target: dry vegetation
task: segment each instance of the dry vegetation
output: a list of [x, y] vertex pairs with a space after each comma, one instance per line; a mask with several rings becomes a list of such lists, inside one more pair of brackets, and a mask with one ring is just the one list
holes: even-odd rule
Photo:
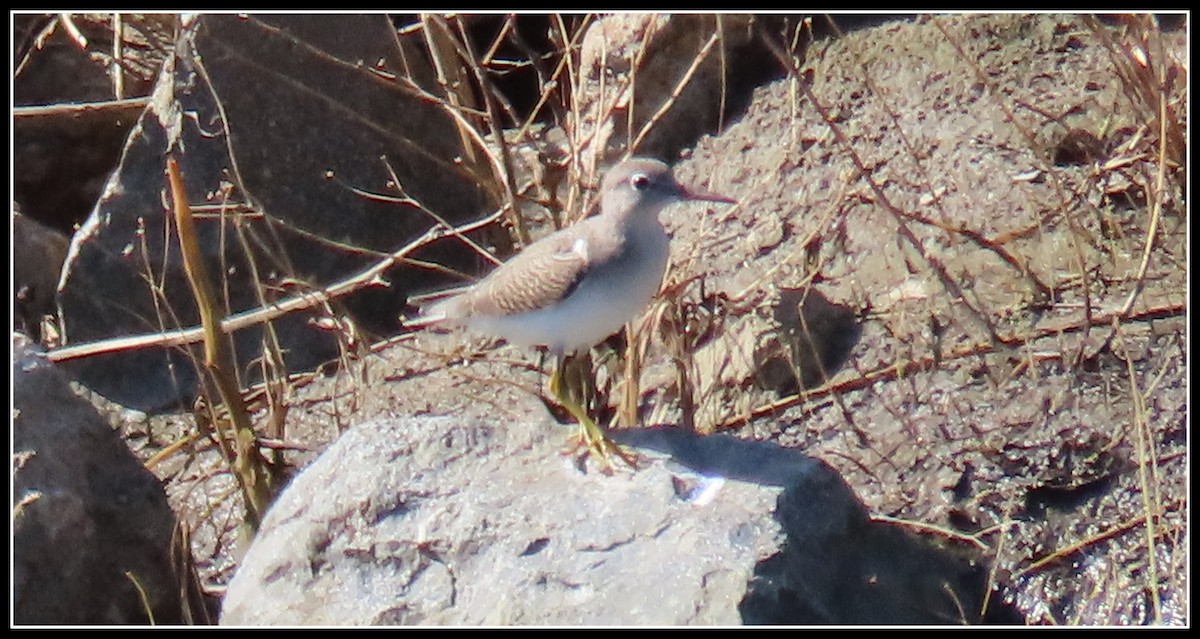
[[[997, 589], [1036, 623], [1178, 623], [1188, 618], [1185, 580], [1187, 561], [1186, 490], [1163, 474], [1185, 468], [1187, 400], [1161, 391], [1186, 379], [1186, 331], [1172, 322], [1186, 318], [1184, 279], [1167, 271], [1186, 270], [1186, 63], [1151, 16], [1137, 16], [1106, 23], [1088, 17], [1081, 33], [1055, 34], [1067, 46], [1086, 40], [1103, 48], [1119, 81], [1121, 105], [1106, 122], [1053, 113], [1030, 125], [1039, 105], [1012, 98], [978, 47], [1020, 34], [980, 32], [969, 41], [958, 28], [942, 27], [943, 52], [1019, 129], [1023, 147], [1041, 160], [1029, 173], [1012, 178], [1061, 204], [1027, 226], [963, 217], [926, 163], [928, 130], [912, 123], [911, 114], [892, 111], [880, 126], [901, 131], [898, 151], [923, 169], [911, 175], [880, 175], [872, 141], [844, 125], [846, 102], [824, 79], [863, 70], [867, 91], [886, 98], [888, 89], [872, 85], [886, 52], [857, 48], [858, 60], [826, 60], [803, 22], [761, 35], [787, 74], [788, 107], [825, 126], [819, 132], [790, 130], [797, 147], [816, 144], [838, 155], [843, 168], [807, 225], [786, 224], [779, 241], [797, 249], [791, 261], [760, 265], [744, 299], [720, 299], [705, 287], [731, 275], [708, 261], [679, 259], [666, 291], [617, 359], [603, 349], [595, 364], [606, 372], [595, 408], [628, 424], [649, 418], [807, 446], [839, 467], [881, 519], [901, 522], [991, 562]], [[61, 359], [139, 344], [204, 344], [194, 363], [206, 383], [192, 415], [123, 425], [149, 467], [165, 479], [200, 568], [193, 579], [218, 595], [235, 564], [229, 553], [239, 524], [259, 521], [272, 489], [366, 411], [415, 410], [416, 400], [377, 397], [381, 381], [404, 381], [481, 353], [445, 350], [405, 335], [383, 342], [362, 334], [336, 308], [337, 298], [374, 283], [377, 275], [430, 242], [485, 224], [504, 223], [518, 245], [585, 210], [600, 150], [581, 123], [608, 121], [609, 113], [582, 113], [580, 42], [596, 17], [550, 17], [552, 52], [534, 51], [510, 16], [487, 43], [475, 41], [462, 16], [424, 15], [399, 31], [422, 41], [436, 81], [394, 77], [442, 106], [458, 123], [467, 157], [502, 195], [503, 207], [466, 229], [431, 221], [428, 233], [345, 281], [230, 318], [196, 261], [189, 260], [205, 325], [108, 344], [72, 345], [54, 355]], [[880, 270], [909, 270], [921, 289], [872, 290], [873, 276], [859, 274], [855, 287], [833, 295], [863, 319], [873, 354], [809, 387], [785, 395], [748, 388], [749, 400], [717, 416], [699, 416], [707, 365], [693, 356], [778, 281], [805, 291], [850, 269], [830, 256], [856, 243], [842, 224], [855, 206], [868, 201], [888, 216], [905, 261]], [[263, 383], [248, 389], [225, 362], [223, 332], [313, 306], [327, 309], [328, 329], [342, 334], [343, 356], [320, 374], [286, 372], [277, 344], [264, 345]], [[966, 463], [955, 466], [944, 448], [925, 457], [910, 451], [931, 441], [930, 396], [919, 379], [970, 374], [981, 381], [977, 401], [1027, 401], [1012, 383], [1059, 388], [1060, 405], [1027, 406], [1029, 431], [989, 429], [987, 424], [940, 425]], [[1110, 411], [1079, 411], [1079, 419], [1111, 414], [1112, 429], [1087, 429], [1054, 443], [1032, 428], [1080, 402], [1072, 393], [1102, 389], [1117, 399]], [[920, 493], [880, 489], [909, 473], [928, 472], [929, 489], [984, 483], [965, 503], [928, 506]], [[1121, 508], [1098, 509], [1092, 526], [1054, 525], [1063, 512], [1055, 498], [1077, 499], [1079, 490], [1115, 491]], [[487, 354], [496, 377], [538, 393], [537, 360], [507, 349]], [[542, 91], [522, 109], [495, 86], [497, 77], [531, 68]], [[176, 189], [172, 206], [184, 247], [194, 198]], [[903, 442], [870, 430], [906, 406], [911, 412], [893, 415]], [[1036, 482], [1004, 483], [997, 468], [1040, 475]], [[403, 364], [381, 363], [379, 353], [406, 348]], [[548, 126], [567, 127], [565, 142], [546, 143]], [[781, 176], [748, 174], [742, 184], [764, 186]], [[965, 246], [991, 255], [964, 265]], [[494, 260], [485, 248], [464, 240], [463, 247]], [[467, 366], [454, 375], [492, 377]], [[658, 400], [652, 416], [646, 416], [645, 396]], [[945, 308], [928, 297], [963, 301]], [[1040, 507], [1046, 520], [1022, 519]], [[635, 148], [646, 130], [628, 132]], [[900, 193], [893, 187], [898, 179], [914, 186]], [[701, 229], [680, 230], [710, 240]], [[1147, 350], [1174, 349], [1154, 358]]]

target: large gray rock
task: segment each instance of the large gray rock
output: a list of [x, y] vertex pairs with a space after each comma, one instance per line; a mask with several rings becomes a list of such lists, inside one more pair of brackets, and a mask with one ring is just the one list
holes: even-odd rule
[[181, 619], [179, 595], [181, 581], [174, 573], [170, 559], [174, 518], [159, 480], [142, 466], [113, 429], [86, 402], [71, 391], [63, 374], [34, 350], [25, 336], [13, 335], [13, 540], [13, 621], [18, 624], [139, 624], [149, 622], [148, 605], [156, 623], [178, 623]]
[[[792, 450], [720, 436], [700, 438], [675, 429], [622, 432], [625, 442], [658, 452], [636, 472], [584, 473], [562, 453], [570, 432], [536, 422], [499, 425], [444, 416], [364, 422], [346, 433], [288, 487], [272, 508], [225, 596], [221, 622], [229, 625], [388, 624], [487, 625], [820, 623], [957, 621], [950, 590], [975, 611], [979, 592], [975, 571], [918, 544], [906, 535], [871, 524], [848, 487], [823, 463]], [[888, 538], [882, 557], [872, 547]], [[702, 471], [688, 470], [662, 452]]]

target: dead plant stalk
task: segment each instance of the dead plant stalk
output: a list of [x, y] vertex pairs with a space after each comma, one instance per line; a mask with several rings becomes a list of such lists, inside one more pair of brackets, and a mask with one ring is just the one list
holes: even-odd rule
[[[270, 500], [269, 472], [259, 461], [254, 430], [236, 375], [236, 366], [228, 337], [219, 319], [219, 307], [213, 284], [205, 267], [178, 163], [174, 157], [169, 157], [167, 166], [173, 209], [185, 272], [192, 289], [200, 315], [204, 345], [204, 367], [210, 382], [216, 388], [233, 424], [232, 436], [235, 458], [231, 461], [245, 500], [247, 521], [254, 530], [258, 528]], [[222, 437], [220, 424], [214, 424], [218, 437]]]

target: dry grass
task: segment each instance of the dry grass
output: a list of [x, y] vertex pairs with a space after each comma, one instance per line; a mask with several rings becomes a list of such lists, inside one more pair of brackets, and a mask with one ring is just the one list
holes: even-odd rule
[[[1135, 120], [1110, 124], [1125, 131], [1120, 138], [1103, 129], [1092, 134], [1107, 146], [1090, 158], [1089, 185], [1124, 181], [1113, 197], [1136, 191], [1144, 202], [1137, 209], [1146, 219], [1139, 258], [1132, 272], [1113, 273], [1102, 260], [1113, 253], [1107, 237], [1064, 208], [1033, 227], [996, 234], [957, 222], [936, 195], [919, 208], [897, 201], [862, 149], [845, 131], [835, 105], [815, 90], [804, 52], [812, 39], [811, 22], [798, 22], [780, 33], [758, 32], [788, 74], [795, 109], [815, 109], [839, 151], [855, 166], [854, 182], [890, 215], [916, 271], [932, 274], [944, 294], [964, 303], [967, 340], [927, 353], [898, 357], [883, 365], [828, 376], [822, 384], [744, 407], [715, 427], [727, 429], [834, 400], [847, 415], [853, 410], [840, 400], [847, 394], [972, 362], [992, 362], [992, 356], [1017, 352], [1016, 364], [996, 378], [1036, 377], [1049, 360], [1078, 377], [1103, 353], [1113, 352], [1125, 364], [1130, 423], [1109, 445], [1128, 444], [1133, 454], [1142, 512], [1083, 537], [1063, 541], [1034, 558], [1018, 548], [1022, 525], [1005, 512], [1000, 522], [969, 534], [927, 523], [907, 521], [913, 529], [970, 546], [993, 562], [989, 579], [1016, 582], [1078, 556], [1119, 536], [1139, 534], [1148, 558], [1144, 574], [1128, 576], [1148, 596], [1148, 621], [1162, 622], [1161, 585], [1166, 572], [1181, 570], [1187, 530], [1164, 517], [1187, 506], [1162, 495], [1162, 461], [1149, 405], [1166, 368], [1147, 376], [1124, 349], [1131, 327], [1186, 313], [1186, 301], [1144, 295], [1163, 232], [1164, 215], [1185, 208], [1187, 63], [1171, 56], [1153, 16], [1134, 16], [1113, 27], [1089, 18], [1090, 36], [1105, 46]], [[330, 406], [339, 424], [351, 423], [359, 400], [373, 383], [364, 337], [336, 309], [337, 298], [374, 284], [380, 275], [419, 248], [444, 237], [459, 237], [470, 250], [491, 258], [486, 248], [467, 241], [464, 234], [482, 225], [504, 223], [521, 246], [543, 231], [585, 214], [589, 201], [584, 185], [594, 184], [602, 148], [592, 143], [602, 132], [572, 126], [562, 155], [547, 151], [545, 124], [610, 123], [618, 100], [592, 102], [595, 113], [582, 113], [580, 42], [596, 16], [551, 17], [552, 53], [536, 53], [516, 29], [516, 16], [508, 16], [490, 42], [472, 42], [466, 16], [426, 14], [399, 34], [418, 36], [435, 71], [436, 87], [422, 87], [416, 76], [387, 79], [418, 90], [445, 109], [458, 125], [465, 162], [503, 194], [503, 207], [474, 223], [454, 228], [431, 212], [429, 232], [358, 274], [278, 300], [263, 284], [257, 291], [261, 307], [230, 315], [217, 297], [199, 305], [214, 320], [203, 327], [186, 327], [162, 305], [160, 333], [58, 350], [52, 360], [154, 345], [181, 348], [203, 341], [210, 349], [236, 329], [263, 324], [296, 310], [319, 308], [342, 346], [336, 374], [340, 393]], [[262, 384], [250, 389], [216, 355], [194, 362], [203, 379], [210, 370], [218, 393], [205, 392], [204, 412], [196, 411], [196, 432], [183, 434], [148, 463], [152, 467], [174, 458], [186, 467], [212, 446], [221, 451], [225, 472], [239, 478], [240, 502], [248, 520], [257, 522], [268, 506], [262, 479], [278, 473], [289, 441], [288, 414], [298, 377], [285, 370], [278, 343], [269, 329], [263, 345]], [[676, 265], [661, 300], [633, 328], [620, 358], [596, 358], [608, 381], [595, 402], [603, 410], [612, 405], [621, 424], [641, 422], [643, 366], [664, 352], [674, 371], [677, 405], [657, 408], [653, 421], [666, 421], [673, 410], [685, 426], [696, 426], [701, 372], [694, 353], [731, 321], [730, 309], [705, 292], [705, 280], [690, 275], [690, 264]], [[993, 306], [977, 296], [928, 240], [931, 234], [992, 254], [1024, 294], [1019, 302]], [[1028, 149], [1045, 149], [1044, 136], [1021, 115], [1034, 107], [1005, 99], [967, 41], [944, 29], [946, 44], [1021, 132]], [[1073, 272], [1050, 279], [1020, 247], [1019, 241], [1058, 225], [1068, 229]], [[1046, 179], [1061, 201], [1108, 226], [1105, 207], [1079, 195], [1083, 188], [1047, 154], [1039, 153], [1038, 179]], [[807, 286], [824, 268], [841, 209], [829, 208], [803, 244]], [[725, 55], [715, 31], [675, 86], [670, 98], [637, 132], [626, 126], [625, 148], [637, 149], [708, 56]], [[533, 68], [541, 88], [528, 113], [520, 114], [494, 82], [500, 74]], [[922, 193], [937, 194], [939, 181], [923, 161], [922, 141], [905, 135], [901, 113], [887, 112], [918, 169], [911, 178]], [[1094, 296], [1115, 276], [1128, 279], [1122, 303], [1101, 305]], [[1106, 331], [1100, 342], [1082, 340], [1051, 351], [1044, 344], [1073, 334], [1088, 335], [1099, 326]], [[182, 563], [181, 592], [196, 590], [196, 568], [190, 558]], [[865, 60], [843, 62], [861, 68], [869, 92], [881, 93]], [[1081, 312], [1052, 316], [1046, 311], [1077, 299]], [[149, 262], [146, 281], [158, 300], [164, 294]], [[545, 211], [551, 223], [531, 224], [531, 207]], [[221, 214], [258, 215], [233, 202]], [[873, 308], [863, 314], [885, 322], [896, 319]], [[121, 74], [114, 75], [114, 94], [122, 96]], [[620, 94], [625, 88], [602, 87], [599, 92]], [[502, 49], [523, 52], [513, 57], [501, 56]], [[755, 286], [770, 286], [769, 272]], [[996, 567], [1016, 564], [1005, 576]], [[788, 132], [798, 145], [800, 131]], [[196, 612], [192, 621], [210, 621]]]

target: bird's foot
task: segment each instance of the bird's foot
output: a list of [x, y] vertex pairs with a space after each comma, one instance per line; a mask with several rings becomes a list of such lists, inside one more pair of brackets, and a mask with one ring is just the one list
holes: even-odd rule
[[579, 457], [580, 461], [585, 461], [588, 456], [594, 455], [604, 467], [605, 472], [611, 474], [615, 469], [613, 462], [613, 457], [618, 458], [629, 467], [636, 470], [638, 466], [637, 456], [626, 451], [617, 444], [591, 419], [585, 415], [579, 422], [579, 446], [582, 450]]
[[[637, 469], [636, 457], [625, 451], [608, 437], [604, 430], [592, 419], [585, 408], [585, 401], [579, 398], [588, 396], [585, 390], [588, 380], [580, 368], [585, 368], [590, 373], [590, 360], [570, 360], [555, 369], [550, 378], [549, 387], [555, 401], [571, 415], [579, 425], [579, 438], [578, 447], [583, 450], [576, 457], [579, 467], [585, 466], [587, 457], [594, 455], [603, 466], [605, 472], [610, 474], [616, 469], [612, 460], [615, 456], [633, 469]], [[562, 375], [565, 368], [567, 375]]]

